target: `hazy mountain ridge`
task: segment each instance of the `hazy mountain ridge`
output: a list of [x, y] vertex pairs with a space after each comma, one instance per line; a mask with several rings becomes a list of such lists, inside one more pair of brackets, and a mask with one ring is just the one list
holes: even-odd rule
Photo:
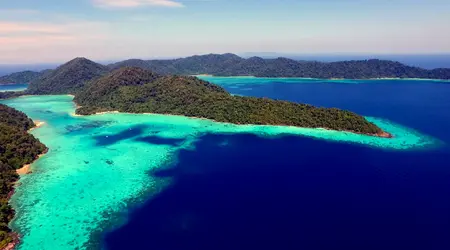
[[328, 63], [313, 61], [299, 61], [287, 58], [281, 57], [274, 59], [266, 59], [259, 57], [253, 57], [245, 59], [233, 54], [212, 54], [168, 60], [142, 60], [136, 59], [123, 61], [108, 65], [107, 67], [112, 70], [125, 66], [138, 67], [151, 70], [160, 74], [174, 74], [185, 75], [208, 74], [219, 76], [245, 76], [268, 77], [297, 77], [330, 79], [331, 78], [362, 79], [383, 78], [419, 78], [442, 79], [450, 79], [450, 69], [446, 68], [429, 70], [410, 66], [394, 61], [374, 59], [333, 62]]
[[[74, 81], [81, 84], [94, 75], [98, 77], [114, 70], [124, 67], [136, 67], [149, 70], [162, 75], [188, 75], [207, 74], [219, 76], [245, 76], [268, 77], [296, 77], [330, 79], [336, 78], [355, 79], [396, 78], [409, 78], [450, 79], [450, 68], [440, 68], [429, 70], [417, 67], [408, 66], [399, 62], [375, 59], [332, 62], [300, 61], [282, 57], [271, 59], [266, 59], [258, 57], [243, 58], [231, 53], [217, 54], [197, 55], [184, 58], [160, 60], [152, 60], [130, 59], [107, 65], [99, 64], [83, 58], [77, 58], [53, 70], [45, 70], [40, 72], [26, 71], [14, 73], [0, 78], [0, 84], [11, 83], [26, 83], [33, 82], [41, 84], [57, 85], [57, 81], [65, 77], [64, 68], [72, 64], [76, 66], [78, 62], [85, 60], [90, 62], [80, 68], [79, 72], [86, 71], [91, 67], [96, 70], [89, 75], [78, 75], [79, 79]], [[36, 91], [31, 85], [31, 91]], [[45, 88], [41, 87], [41, 91], [45, 91]]]
[[28, 83], [42, 75], [45, 72], [27, 71], [20, 71], [22, 72], [18, 72], [3, 76], [0, 77], [0, 85], [3, 84], [25, 83]]

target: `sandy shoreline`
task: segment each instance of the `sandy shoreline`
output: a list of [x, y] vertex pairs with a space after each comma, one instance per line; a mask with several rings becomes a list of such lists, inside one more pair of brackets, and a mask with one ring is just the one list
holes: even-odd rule
[[[117, 110], [113, 110], [115, 111], [108, 111], [98, 112], [90, 115], [92, 115], [115, 114], [121, 113], [125, 114], [142, 115], [158, 115], [175, 116], [195, 119], [206, 120], [219, 123], [226, 123], [228, 122], [219, 122], [212, 119], [205, 118], [201, 117], [191, 117], [180, 115], [167, 114], [153, 113], [133, 113], [121, 112]], [[341, 130], [340, 131], [345, 132], [346, 132], [363, 135], [389, 139], [394, 137], [391, 133], [384, 131], [374, 134], [367, 134], [354, 132], [354, 131]], [[89, 116], [89, 115], [80, 115], [75, 113], [77, 109], [83, 107], [72, 101], [74, 103], [75, 107], [75, 112], [74, 112], [69, 115], [76, 117]], [[230, 124], [238, 125], [243, 126], [247, 125], [250, 126], [259, 126], [255, 124], [240, 124], [228, 123]], [[297, 126], [287, 125], [265, 125], [268, 126], [278, 126], [291, 127], [295, 127]], [[327, 128], [314, 128], [317, 129], [322, 129], [326, 130], [339, 131]], [[72, 95], [67, 95], [70, 96], [75, 97]]]
[[[218, 122], [214, 120], [206, 118], [198, 117], [191, 117], [180, 115], [167, 114], [151, 113], [133, 113], [121, 112], [116, 110], [114, 111], [110, 111], [98, 112], [94, 114], [90, 114], [93, 115], [114, 114], [123, 113], [121, 114], [143, 115], [157, 115], [172, 116], [183, 117], [187, 118], [194, 119], [206, 120], [218, 123], [227, 123], [225, 122]], [[351, 133], [363, 135], [389, 139], [394, 137], [392, 134], [385, 131], [375, 134], [369, 134], [359, 133], [352, 131], [341, 130], [337, 130], [325, 128], [312, 128], [315, 129], [321, 129], [325, 130], [338, 131]], [[240, 124], [228, 123], [231, 124], [242, 126], [281, 126], [285, 127], [304, 128], [308, 128], [306, 127], [299, 127], [288, 125], [267, 125], [245, 124]], [[89, 116], [91, 115], [79, 115], [75, 113], [70, 114], [76, 117]]]
[[[20, 176], [32, 173], [31, 165], [34, 163], [42, 157], [48, 152], [48, 149], [41, 154], [36, 157], [31, 163], [27, 164], [25, 164], [22, 168], [18, 169], [16, 169], [16, 173]], [[16, 232], [12, 231], [11, 234], [13, 241], [3, 248], [3, 250], [13, 250], [20, 241], [20, 237]], [[34, 129], [36, 129], [42, 127], [45, 123], [46, 122], [35, 120], [37, 121], [32, 121], [34, 122], [36, 126], [28, 130], [28, 132], [30, 132]], [[12, 190], [9, 197], [10, 197], [14, 194], [14, 190]], [[17, 183], [14, 184], [17, 185]]]
[[38, 156], [32, 163], [24, 165], [22, 168], [16, 170], [17, 174], [22, 175], [24, 175], [32, 173], [31, 165], [34, 163], [46, 154], [48, 152], [45, 152], [39, 155]]
[[[38, 156], [32, 163], [24, 165], [22, 168], [16, 170], [17, 174], [21, 175], [25, 175], [31, 173], [31, 165], [36, 161], [46, 154], [48, 152], [44, 152], [43, 154], [38, 155]], [[37, 129], [41, 127], [45, 124], [45, 122], [37, 120], [33, 121], [35, 123], [35, 127], [32, 128], [27, 131], [30, 132], [35, 129]]]
[[31, 164], [27, 164], [25, 165], [21, 168], [16, 170], [16, 172], [19, 176], [28, 174], [32, 173], [31, 168]]
[[37, 129], [41, 127], [45, 124], [45, 122], [36, 120], [35, 122], [34, 120], [35, 127], [32, 128], [27, 131], [30, 132], [35, 129]]

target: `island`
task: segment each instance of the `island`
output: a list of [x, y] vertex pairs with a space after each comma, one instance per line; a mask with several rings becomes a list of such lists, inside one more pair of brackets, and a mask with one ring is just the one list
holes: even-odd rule
[[45, 72], [25, 71], [21, 71], [23, 72], [18, 72], [3, 76], [0, 76], [0, 85], [11, 84], [24, 83], [28, 83], [33, 80], [36, 79], [41, 76]]
[[17, 236], [12, 233], [8, 226], [14, 215], [14, 211], [8, 202], [14, 190], [14, 184], [19, 178], [17, 171], [25, 165], [31, 163], [47, 151], [47, 147], [27, 131], [35, 127], [34, 122], [23, 113], [0, 103], [0, 165], [0, 185], [1, 189], [0, 196], [1, 196], [0, 203], [0, 250], [17, 239]]
[[185, 116], [212, 120], [219, 122], [238, 124], [293, 126], [299, 127], [328, 129], [384, 137], [392, 137], [389, 133], [384, 132], [378, 127], [361, 116], [352, 112], [335, 108], [325, 108], [285, 101], [262, 98], [233, 96], [220, 86], [204, 81], [192, 76], [172, 75], [164, 75], [140, 68], [132, 67], [124, 67], [111, 71], [106, 67], [85, 58], [76, 58], [31, 82], [28, 90], [21, 92], [12, 92], [4, 94], [0, 94], [0, 98], [9, 98], [26, 95], [70, 94], [75, 96], [74, 100], [79, 107], [75, 112], [80, 115], [89, 115], [101, 112], [113, 111], [135, 113], [149, 113]]
[[367, 79], [390, 78], [409, 78], [444, 79], [450, 79], [450, 68], [440, 68], [429, 70], [417, 67], [408, 66], [399, 62], [375, 59], [332, 62], [304, 61], [300, 61], [282, 57], [271, 59], [264, 59], [260, 57], [243, 58], [231, 53], [225, 54], [216, 54], [200, 55], [183, 58], [167, 60], [148, 60], [132, 59], [107, 65], [108, 68], [112, 70], [127, 66], [130, 67], [137, 67], [150, 70], [157, 73], [165, 75], [198, 75], [205, 74], [217, 76], [244, 76], [267, 77], [294, 77], [309, 78], [332, 79]]
[[221, 87], [199, 79], [195, 77], [183, 76], [160, 76], [152, 72], [138, 68], [128, 68], [122, 68], [88, 83], [85, 87], [76, 92], [74, 100], [79, 107], [75, 113], [82, 115], [88, 115], [102, 112], [113, 111], [135, 113], [150, 113], [176, 115], [208, 119], [220, 122], [239, 124], [274, 125], [332, 129], [364, 134], [389, 137], [389, 135], [363, 117], [351, 112], [334, 108], [320, 108], [309, 105], [264, 98], [233, 96]]
[[[106, 65], [96, 64], [84, 65], [88, 68], [79, 68], [80, 75], [73, 75], [73, 80], [100, 75], [125, 67], [135, 67], [150, 70], [161, 75], [202, 75], [225, 76], [244, 76], [267, 77], [275, 78], [280, 77], [314, 78], [321, 79], [371, 79], [394, 78], [412, 78], [450, 80], [450, 68], [425, 69], [406, 65], [395, 61], [374, 59], [331, 62], [301, 61], [282, 57], [271, 59], [266, 59], [258, 57], [243, 58], [230, 52], [225, 54], [217, 54], [197, 55], [183, 58], [160, 60], [152, 60], [130, 59]], [[27, 83], [35, 81], [51, 81], [60, 77], [50, 73], [54, 70], [45, 70], [40, 72], [27, 71], [19, 72], [0, 77], [0, 84], [19, 83]], [[70, 62], [77, 65], [77, 59]], [[86, 76], [81, 72], [87, 72]]]

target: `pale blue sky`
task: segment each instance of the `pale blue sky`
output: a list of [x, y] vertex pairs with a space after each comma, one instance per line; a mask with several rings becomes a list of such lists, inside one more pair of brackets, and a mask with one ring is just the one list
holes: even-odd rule
[[177, 0], [0, 0], [0, 64], [17, 63], [61, 62], [77, 56], [83, 56], [98, 60], [111, 60], [131, 58], [173, 57], [209, 53], [276, 52], [302, 54], [358, 53], [381, 54], [437, 54], [450, 52], [450, 1], [444, 0]]

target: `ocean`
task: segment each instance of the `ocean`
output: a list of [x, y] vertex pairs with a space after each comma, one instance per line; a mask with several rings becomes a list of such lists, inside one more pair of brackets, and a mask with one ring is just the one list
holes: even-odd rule
[[33, 165], [33, 174], [23, 177], [12, 199], [17, 215], [11, 226], [23, 235], [19, 249], [76, 249], [296, 249], [450, 249], [450, 131], [450, 82], [419, 80], [337, 80], [204, 77], [237, 95], [265, 97], [347, 109], [360, 113], [396, 137], [389, 139], [316, 129], [261, 126], [240, 126], [174, 116], [153, 115], [107, 114], [85, 117], [73, 116], [74, 106], [69, 96], [22, 97], [3, 102], [24, 112], [35, 120], [45, 121], [46, 125], [31, 132], [50, 148], [50, 152]]
[[6, 85], [0, 85], [0, 92], [13, 91], [22, 91], [28, 88], [28, 84], [8, 84]]

